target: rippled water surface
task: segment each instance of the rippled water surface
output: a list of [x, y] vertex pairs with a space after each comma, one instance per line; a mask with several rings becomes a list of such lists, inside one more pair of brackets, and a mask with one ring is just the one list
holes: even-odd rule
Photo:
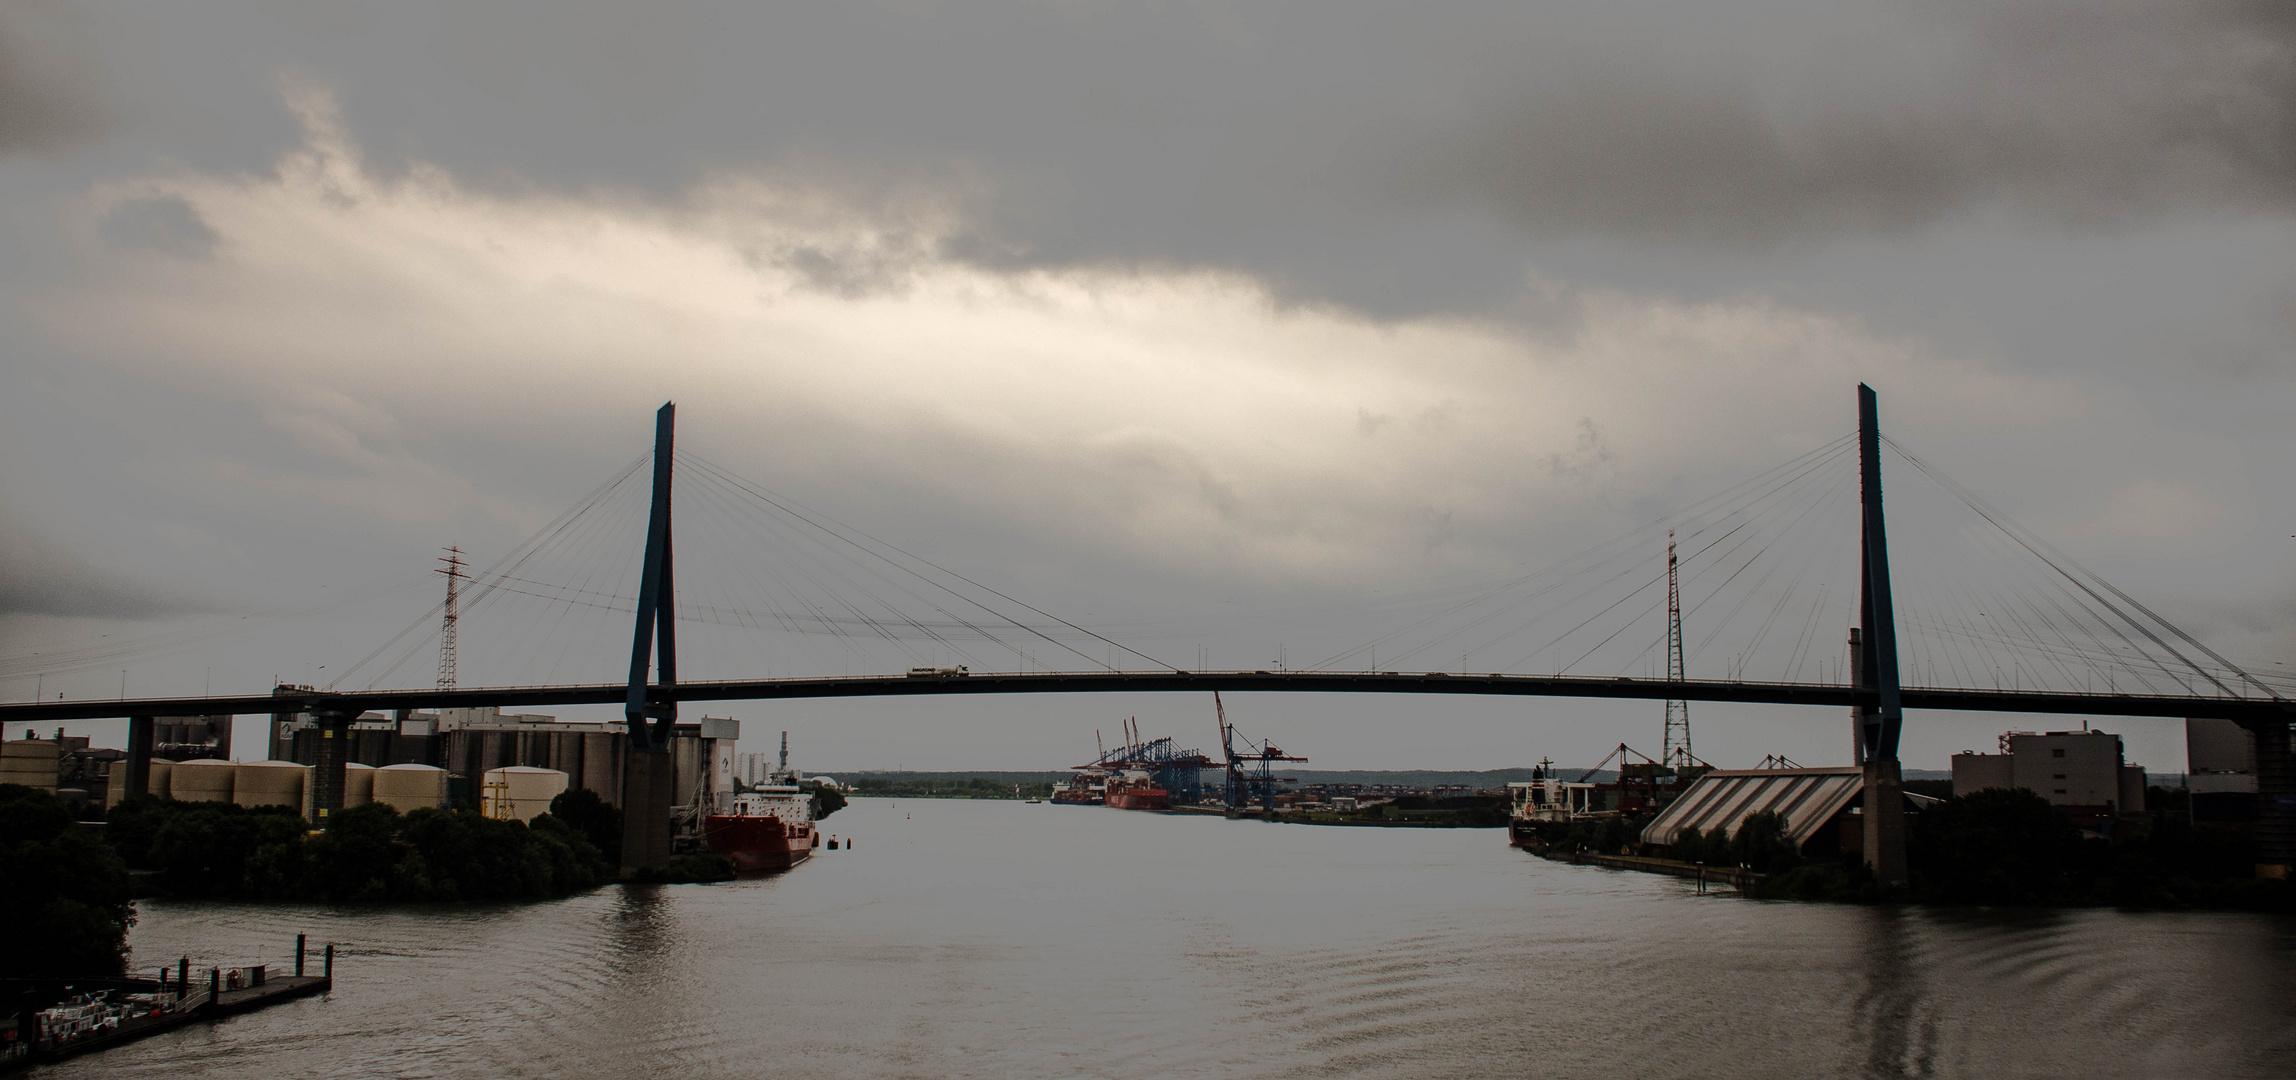
[[153, 968], [184, 953], [226, 962], [284, 959], [298, 930], [340, 942], [334, 993], [48, 1068], [40, 1075], [652, 1078], [674, 1076], [934, 1077], [1409, 1076], [2289, 1076], [2296, 923], [2231, 914], [1945, 913], [1738, 901], [1665, 878], [1549, 863], [1508, 849], [1499, 831], [1338, 829], [1011, 803], [859, 800], [824, 824], [860, 842], [777, 877], [710, 886], [609, 889], [556, 903], [484, 909], [365, 910], [146, 903], [132, 939], [137, 967]]

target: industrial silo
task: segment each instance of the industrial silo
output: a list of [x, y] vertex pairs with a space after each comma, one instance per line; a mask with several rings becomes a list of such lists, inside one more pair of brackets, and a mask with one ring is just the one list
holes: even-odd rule
[[[169, 797], [170, 788], [169, 777], [174, 762], [163, 758], [154, 758], [149, 763], [147, 793], [162, 798]], [[126, 797], [128, 765], [124, 761], [113, 763], [109, 777], [106, 806], [115, 805]]]
[[222, 759], [196, 759], [175, 763], [170, 775], [170, 793], [175, 800], [186, 802], [233, 802], [236, 764]]
[[241, 764], [236, 767], [232, 801], [241, 806], [285, 806], [300, 812], [305, 810], [311, 767], [288, 761], [273, 760]]
[[355, 763], [346, 763], [343, 803], [345, 809], [371, 802], [376, 769], [371, 766]]
[[485, 817], [529, 821], [548, 811], [552, 799], [569, 788], [569, 776], [563, 771], [523, 766], [516, 766], [490, 770], [484, 774], [481, 806]]
[[372, 801], [389, 805], [402, 813], [421, 808], [438, 808], [446, 805], [448, 773], [443, 769], [422, 764], [398, 764], [375, 769], [370, 780]]

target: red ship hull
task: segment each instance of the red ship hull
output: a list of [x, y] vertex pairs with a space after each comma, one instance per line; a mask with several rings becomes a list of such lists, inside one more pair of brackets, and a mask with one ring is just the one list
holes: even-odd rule
[[710, 815], [705, 821], [704, 838], [707, 851], [728, 857], [739, 872], [747, 873], [785, 870], [810, 857], [818, 840], [818, 832], [809, 824], [785, 824], [777, 817], [766, 815]]
[[1164, 811], [1169, 809], [1169, 793], [1159, 788], [1145, 788], [1120, 791], [1112, 791], [1106, 795], [1106, 805], [1114, 808], [1131, 810]]
[[1083, 792], [1059, 791], [1052, 794], [1050, 801], [1057, 805], [1103, 805], [1103, 798], [1100, 794], [1087, 791]]

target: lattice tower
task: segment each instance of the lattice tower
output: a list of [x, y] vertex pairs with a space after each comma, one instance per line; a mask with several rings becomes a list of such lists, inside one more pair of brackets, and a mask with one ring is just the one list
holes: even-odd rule
[[[1685, 679], [1680, 597], [1675, 538], [1670, 529], [1667, 554], [1668, 621], [1667, 632], [1667, 678], [1670, 683], [1680, 683]], [[1671, 698], [1665, 702], [1665, 719], [1661, 763], [1669, 767], [1679, 769], [1694, 765], [1696, 760], [1692, 752], [1686, 700]]]
[[436, 570], [446, 577], [447, 590], [443, 616], [440, 655], [437, 683], [438, 689], [454, 689], [457, 685], [457, 632], [459, 617], [459, 586], [468, 576], [458, 547], [449, 547], [449, 555], [438, 558], [443, 565]]

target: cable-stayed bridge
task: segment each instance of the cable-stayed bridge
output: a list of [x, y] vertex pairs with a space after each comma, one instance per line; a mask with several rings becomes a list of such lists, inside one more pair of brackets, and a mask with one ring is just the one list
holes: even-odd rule
[[[0, 721], [308, 711], [327, 728], [371, 709], [623, 703], [632, 723], [628, 798], [645, 805], [670, 722], [682, 702], [950, 694], [1262, 691], [1550, 696], [1835, 706], [1852, 710], [1871, 807], [1895, 804], [1898, 739], [1905, 709], [2230, 718], [2259, 735], [2260, 841], [2270, 862], [2296, 858], [2296, 769], [2289, 752], [2290, 685], [2236, 665], [1881, 434], [1873, 392], [1860, 387], [1859, 429], [1694, 503], [1517, 577], [1381, 600], [1371, 611], [1307, 613], [1304, 622], [1386, 625], [1374, 638], [1331, 648], [1307, 664], [1224, 669], [1156, 657], [1155, 628], [1087, 627], [675, 449], [670, 405], [659, 414], [656, 445], [498, 561], [448, 582], [458, 593], [318, 687], [257, 696], [60, 701], [0, 706]], [[190, 636], [43, 654], [39, 665], [115, 665], [134, 650], [185, 648]], [[1868, 855], [1885, 879], [1903, 877], [1894, 814], [1868, 813]], [[321, 808], [340, 798], [342, 763], [323, 754], [315, 784]], [[539, 671], [545, 676], [465, 687], [454, 673], [459, 671]], [[627, 679], [595, 682], [619, 656], [628, 656]], [[633, 824], [633, 860], [657, 847]], [[408, 685], [438, 657], [438, 685]], [[1881, 480], [1884, 461], [1894, 462], [1886, 522]]]

